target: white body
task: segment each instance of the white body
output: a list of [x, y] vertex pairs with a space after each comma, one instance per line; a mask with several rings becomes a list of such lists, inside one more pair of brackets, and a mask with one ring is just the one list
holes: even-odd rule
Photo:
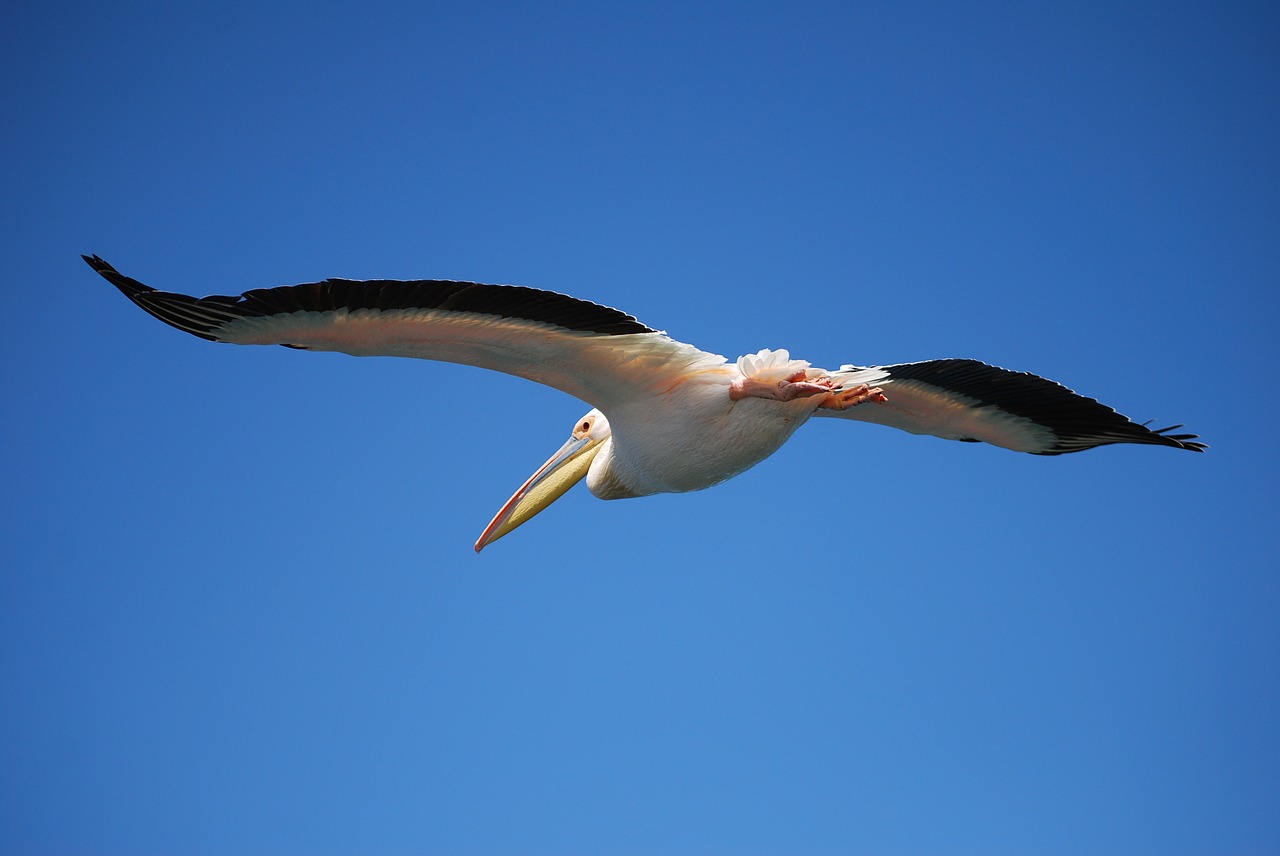
[[592, 494], [607, 499], [699, 490], [736, 476], [774, 453], [811, 415], [838, 416], [951, 439], [985, 442], [1022, 452], [1056, 455], [1114, 443], [1157, 444], [1201, 452], [1205, 447], [1192, 435], [1150, 429], [1044, 378], [961, 359], [826, 371], [768, 349], [733, 362], [672, 339], [617, 310], [551, 292], [522, 287], [433, 280], [335, 280], [203, 298], [153, 289], [121, 274], [97, 256], [84, 259], [142, 309], [174, 327], [212, 341], [338, 351], [358, 356], [385, 355], [462, 363], [515, 375], [560, 389], [596, 407], [575, 425], [570, 442], [522, 487], [486, 531], [476, 549], [518, 525], [585, 475]]
[[732, 401], [729, 396], [730, 383], [738, 374], [736, 367], [726, 366], [721, 374], [705, 374], [665, 395], [637, 403], [624, 403], [607, 411], [613, 435], [593, 461], [586, 484], [595, 496], [605, 499], [704, 489], [739, 474], [773, 454], [811, 416], [819, 401], [810, 397], [784, 402], [754, 398]]

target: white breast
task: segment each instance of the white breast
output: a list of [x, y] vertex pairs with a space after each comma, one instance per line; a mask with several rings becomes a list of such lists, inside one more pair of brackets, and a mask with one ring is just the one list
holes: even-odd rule
[[606, 413], [613, 431], [610, 444], [598, 454], [587, 477], [588, 488], [599, 498], [607, 499], [704, 489], [739, 474], [774, 453], [813, 412], [817, 399], [800, 399], [788, 402], [749, 398], [734, 402], [729, 397], [729, 385], [737, 374], [729, 367], [719, 371], [701, 373], [665, 395], [645, 400], [642, 407], [631, 409], [624, 405]]

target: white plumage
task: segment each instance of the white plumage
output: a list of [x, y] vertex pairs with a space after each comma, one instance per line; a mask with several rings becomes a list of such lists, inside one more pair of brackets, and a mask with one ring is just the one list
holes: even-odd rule
[[607, 499], [703, 489], [739, 474], [775, 452], [812, 415], [853, 419], [951, 439], [984, 442], [1032, 454], [1055, 455], [1115, 443], [1151, 444], [1203, 451], [1195, 435], [1170, 433], [1181, 426], [1152, 430], [1047, 379], [958, 358], [897, 365], [820, 370], [782, 350], [762, 350], [732, 362], [654, 331], [623, 312], [556, 293], [521, 287], [447, 281], [337, 280], [202, 298], [152, 289], [120, 273], [95, 255], [85, 260], [141, 308], [172, 326], [209, 340], [239, 344], [278, 344], [301, 349], [338, 351], [359, 356], [399, 356], [467, 364], [515, 375], [560, 389], [594, 406], [575, 426], [569, 441], [509, 500], [475, 545], [477, 550], [522, 524], [584, 476], [594, 495]]

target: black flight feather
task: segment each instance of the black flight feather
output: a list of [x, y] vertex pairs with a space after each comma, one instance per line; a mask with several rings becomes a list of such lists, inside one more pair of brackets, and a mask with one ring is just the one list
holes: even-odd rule
[[[1027, 419], [1052, 431], [1056, 438], [1054, 446], [1035, 454], [1055, 455], [1079, 451], [1113, 443], [1130, 443], [1162, 445], [1202, 452], [1207, 447], [1193, 434], [1172, 434], [1181, 424], [1154, 430], [1135, 422], [1095, 400], [1078, 394], [1055, 382], [1030, 373], [1012, 371], [969, 359], [943, 359], [882, 367], [893, 381], [912, 380], [954, 393], [974, 401], [977, 407], [993, 407]], [[891, 387], [887, 387], [887, 394], [892, 397]]]
[[485, 315], [548, 324], [568, 330], [603, 335], [619, 335], [656, 332], [625, 312], [558, 293], [529, 287], [439, 280], [356, 280], [330, 279], [322, 282], [251, 290], [239, 296], [213, 296], [198, 298], [182, 294], [158, 291], [124, 275], [96, 255], [83, 257], [88, 264], [140, 307], [165, 323], [207, 340], [218, 341], [217, 331], [225, 324], [239, 318], [269, 316], [303, 311], [370, 310], [438, 310]]

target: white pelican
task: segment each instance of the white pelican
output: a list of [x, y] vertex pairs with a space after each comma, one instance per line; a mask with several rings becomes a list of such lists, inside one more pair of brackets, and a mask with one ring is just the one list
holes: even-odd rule
[[474, 546], [477, 552], [537, 514], [585, 476], [590, 493], [605, 500], [704, 489], [741, 473], [775, 452], [811, 415], [855, 419], [949, 439], [990, 444], [1030, 454], [1055, 455], [1117, 443], [1160, 445], [1200, 452], [1206, 447], [1193, 434], [1172, 434], [1180, 425], [1154, 431], [1050, 380], [965, 359], [943, 359], [897, 365], [819, 369], [780, 350], [762, 350], [731, 363], [650, 328], [621, 311], [557, 293], [527, 287], [451, 281], [343, 280], [252, 290], [237, 296], [195, 297], [155, 290], [123, 275], [96, 255], [84, 260], [146, 312], [179, 329], [211, 341], [241, 344], [275, 344], [308, 350], [409, 357], [467, 364], [504, 372], [555, 387], [593, 406], [575, 423], [568, 441], [515, 492], [485, 529]]

